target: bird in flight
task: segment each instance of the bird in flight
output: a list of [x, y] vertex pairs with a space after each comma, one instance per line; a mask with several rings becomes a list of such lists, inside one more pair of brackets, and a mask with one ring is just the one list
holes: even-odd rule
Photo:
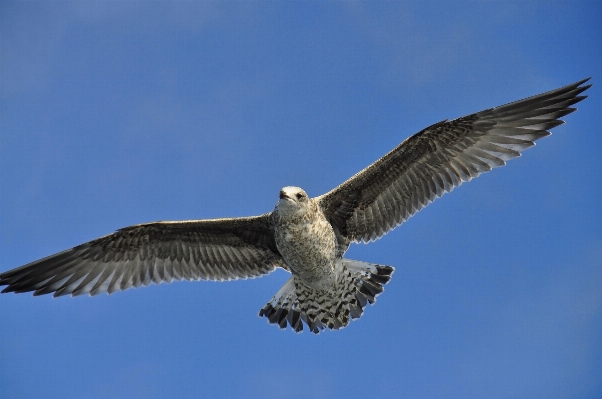
[[251, 217], [159, 222], [131, 226], [73, 248], [0, 274], [0, 286], [6, 286], [2, 292], [66, 295], [94, 295], [176, 280], [232, 280], [259, 277], [281, 267], [293, 275], [258, 314], [283, 329], [289, 326], [296, 332], [302, 331], [305, 325], [315, 334], [324, 329], [340, 329], [361, 316], [367, 303], [373, 304], [394, 272], [394, 267], [347, 259], [343, 257], [351, 243], [374, 241], [404, 222], [431, 202], [460, 185], [521, 155], [521, 151], [535, 145], [534, 141], [550, 134], [549, 130], [564, 123], [560, 118], [576, 110], [572, 106], [587, 97], [579, 95], [590, 87], [586, 79], [562, 88], [456, 119], [441, 121], [408, 138], [387, 154], [328, 193], [311, 199], [302, 188], [289, 186], [281, 189], [278, 201], [273, 212]]

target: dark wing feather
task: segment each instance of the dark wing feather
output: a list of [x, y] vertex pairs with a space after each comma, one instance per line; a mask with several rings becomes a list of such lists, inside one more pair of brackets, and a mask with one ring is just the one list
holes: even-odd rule
[[504, 164], [507, 160], [520, 156], [520, 152], [534, 145], [534, 141], [550, 134], [549, 130], [563, 123], [560, 118], [576, 110], [569, 107], [587, 97], [578, 95], [592, 85], [583, 85], [587, 79], [565, 87], [522, 100], [450, 121], [441, 121], [408, 138], [392, 151], [333, 190], [318, 198], [326, 216], [343, 237], [349, 240], [369, 242], [380, 237], [406, 220], [434, 200], [465, 182]]
[[65, 251], [0, 274], [0, 285], [8, 285], [2, 292], [22, 292], [35, 291], [34, 296], [54, 292], [54, 296], [111, 293], [133, 287], [177, 280], [227, 280], [252, 278], [271, 272], [277, 267], [286, 267], [276, 247], [269, 220], [270, 214], [257, 217], [169, 222], [158, 222], [132, 226]]

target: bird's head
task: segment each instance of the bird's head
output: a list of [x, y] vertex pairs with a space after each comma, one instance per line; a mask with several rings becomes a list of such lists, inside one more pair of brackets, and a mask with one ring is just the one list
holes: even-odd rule
[[277, 206], [279, 213], [284, 215], [287, 214], [295, 214], [308, 208], [310, 201], [308, 196], [304, 190], [298, 187], [291, 186], [287, 186], [280, 190], [279, 199]]

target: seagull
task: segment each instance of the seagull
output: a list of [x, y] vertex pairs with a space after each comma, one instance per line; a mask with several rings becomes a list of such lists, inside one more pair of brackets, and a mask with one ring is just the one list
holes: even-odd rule
[[558, 89], [452, 120], [442, 120], [409, 137], [387, 154], [326, 194], [311, 199], [302, 188], [290, 186], [281, 188], [274, 211], [259, 216], [200, 220], [162, 221], [125, 227], [111, 234], [0, 274], [0, 286], [6, 286], [2, 292], [65, 295], [95, 295], [177, 280], [204, 280], [225, 281], [259, 277], [281, 268], [291, 273], [291, 277], [258, 314], [284, 330], [289, 326], [296, 332], [301, 332], [305, 326], [315, 334], [325, 329], [338, 330], [361, 317], [367, 304], [373, 304], [391, 278], [394, 267], [343, 258], [351, 243], [368, 243], [381, 237], [404, 222], [431, 202], [483, 173], [504, 165], [509, 160], [520, 156], [522, 151], [535, 145], [535, 141], [550, 134], [549, 130], [564, 123], [560, 118], [576, 110], [570, 107], [587, 97], [579, 95], [589, 88], [588, 78]]

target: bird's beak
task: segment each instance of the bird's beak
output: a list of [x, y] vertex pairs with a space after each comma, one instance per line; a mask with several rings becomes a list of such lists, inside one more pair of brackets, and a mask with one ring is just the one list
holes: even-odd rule
[[289, 199], [289, 197], [287, 196], [283, 190], [281, 190], [279, 194], [279, 198], [282, 199]]

